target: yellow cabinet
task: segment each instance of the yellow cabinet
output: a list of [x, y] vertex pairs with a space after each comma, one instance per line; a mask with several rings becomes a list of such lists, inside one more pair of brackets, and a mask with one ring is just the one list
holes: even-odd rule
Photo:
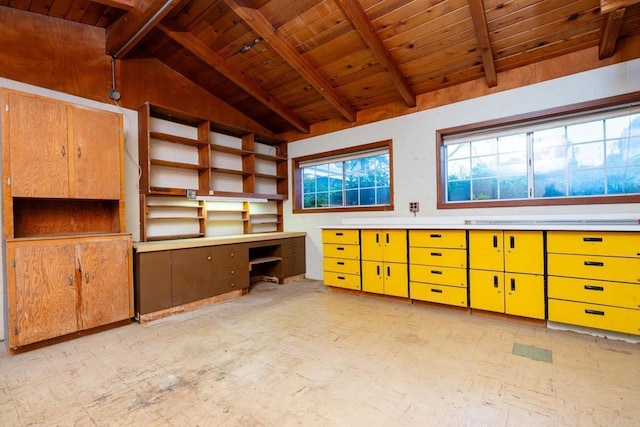
[[362, 291], [401, 297], [408, 297], [408, 282], [407, 265], [400, 263], [390, 263], [375, 261], [362, 261]]
[[415, 300], [466, 307], [468, 303], [467, 292], [467, 243], [466, 230], [409, 230], [409, 258], [410, 266], [409, 271], [410, 281], [409, 285], [410, 297]]
[[407, 234], [406, 230], [361, 230], [361, 247], [363, 260], [383, 260], [387, 262], [407, 263]]
[[497, 312], [526, 317], [541, 319], [545, 319], [544, 276], [544, 241], [542, 231], [515, 231], [471, 230], [469, 234], [469, 274], [470, 306], [475, 309]]
[[323, 276], [325, 285], [355, 290], [361, 290], [360, 241], [360, 231], [351, 229], [322, 229], [323, 249]]
[[549, 231], [547, 235], [548, 287], [548, 319], [552, 321], [618, 332], [640, 335], [640, 236], [633, 232]]

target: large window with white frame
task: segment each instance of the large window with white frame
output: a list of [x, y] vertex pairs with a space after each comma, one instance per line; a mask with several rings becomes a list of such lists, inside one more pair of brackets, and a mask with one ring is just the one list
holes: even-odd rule
[[380, 142], [306, 156], [293, 159], [293, 169], [294, 213], [357, 210], [393, 210], [393, 191], [391, 141]]
[[576, 107], [577, 111], [570, 111], [570, 107], [565, 107], [560, 111], [545, 111], [538, 116], [516, 117], [503, 121], [438, 131], [439, 167], [439, 208], [526, 205], [637, 202], [640, 195], [640, 105], [632, 101], [623, 105], [594, 106], [590, 109], [582, 103]]

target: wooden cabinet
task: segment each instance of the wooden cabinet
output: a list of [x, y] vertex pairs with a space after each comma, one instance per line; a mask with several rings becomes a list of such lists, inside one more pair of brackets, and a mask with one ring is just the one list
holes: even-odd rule
[[121, 196], [120, 167], [122, 162], [120, 148], [121, 117], [114, 113], [99, 111], [63, 103], [36, 96], [8, 92], [6, 96], [3, 117], [7, 122], [4, 126], [10, 139], [10, 187], [12, 197], [100, 199], [118, 200]]
[[468, 306], [467, 289], [467, 245], [466, 230], [409, 230], [409, 254], [410, 298], [418, 300], [464, 307]]
[[9, 345], [11, 349], [128, 319], [133, 316], [133, 299], [131, 237], [125, 234], [122, 115], [10, 90], [2, 89], [2, 123], [3, 229], [6, 245]]
[[545, 319], [544, 278], [544, 243], [542, 231], [515, 231], [469, 230], [469, 286], [470, 304], [471, 308], [539, 319]]
[[362, 291], [402, 297], [408, 297], [409, 293], [407, 262], [407, 230], [377, 230], [361, 230], [362, 276]]
[[282, 241], [283, 275], [285, 278], [303, 275], [306, 271], [306, 248], [305, 237], [295, 237], [288, 239], [283, 239]]
[[548, 319], [552, 321], [618, 332], [640, 335], [640, 240], [637, 233], [627, 232], [588, 232], [548, 231], [547, 236], [548, 287]]
[[326, 229], [322, 230], [323, 252], [323, 275], [324, 283], [330, 286], [338, 287], [355, 290], [361, 290], [360, 243], [360, 230]]
[[131, 238], [127, 235], [113, 236], [15, 240], [7, 242], [7, 262], [9, 266], [7, 276], [9, 346], [13, 348], [127, 319], [133, 316], [132, 296], [129, 291], [132, 287], [130, 256]]

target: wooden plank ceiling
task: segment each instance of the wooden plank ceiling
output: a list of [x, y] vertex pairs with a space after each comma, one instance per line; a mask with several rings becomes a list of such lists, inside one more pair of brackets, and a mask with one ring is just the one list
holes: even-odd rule
[[360, 110], [400, 102], [410, 107], [416, 106], [416, 96], [441, 88], [483, 78], [489, 87], [499, 85], [501, 72], [598, 45], [601, 59], [614, 55], [619, 40], [640, 34], [640, 0], [209, 0], [0, 0], [1, 5], [106, 28], [106, 54], [123, 61], [133, 58], [155, 58], [277, 134], [293, 130], [307, 132], [312, 124], [331, 119], [353, 122]]

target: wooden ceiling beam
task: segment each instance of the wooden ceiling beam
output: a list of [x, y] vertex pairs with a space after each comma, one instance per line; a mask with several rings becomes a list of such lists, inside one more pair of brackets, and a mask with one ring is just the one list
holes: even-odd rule
[[92, 0], [93, 2], [120, 9], [123, 10], [128, 11], [134, 8], [134, 4], [133, 0]]
[[626, 8], [619, 8], [607, 14], [605, 23], [602, 30], [599, 47], [599, 58], [602, 60], [610, 57], [614, 55], [617, 40], [620, 28], [621, 26]]
[[416, 107], [416, 95], [397, 65], [392, 58], [389, 51], [376, 31], [363, 8], [359, 2], [354, 0], [335, 0], [335, 2], [356, 29], [376, 59], [390, 76], [397, 90], [405, 102], [410, 107]]
[[351, 122], [356, 122], [356, 112], [335, 90], [329, 83], [305, 58], [301, 56], [291, 44], [285, 39], [280, 34], [261, 12], [255, 8], [246, 0], [224, 0], [226, 4], [278, 53], [286, 61], [322, 95], [345, 118]]
[[229, 66], [223, 58], [212, 50], [202, 42], [198, 38], [187, 32], [180, 32], [172, 30], [161, 23], [156, 26], [169, 37], [185, 48], [240, 87], [267, 107], [273, 111], [300, 131], [304, 133], [309, 133], [310, 125], [287, 107], [278, 99], [274, 97], [261, 86], [256, 83], [241, 72]]
[[600, 9], [601, 13], [608, 13], [620, 8], [622, 8], [634, 5], [640, 3], [640, 0], [600, 0]]
[[483, 0], [468, 0], [468, 2], [479, 48], [484, 68], [485, 76], [489, 87], [495, 87], [497, 84], [497, 74], [489, 35], [487, 22]]
[[135, 4], [134, 8], [108, 27], [106, 31], [106, 53], [111, 56], [118, 59], [123, 57], [159, 22], [178, 4], [178, 0], [134, 0]]

